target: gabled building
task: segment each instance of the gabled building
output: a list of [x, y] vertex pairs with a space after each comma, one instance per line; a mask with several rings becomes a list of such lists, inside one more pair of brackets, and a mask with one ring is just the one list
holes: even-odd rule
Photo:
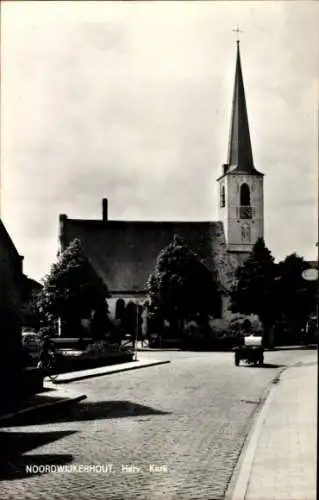
[[220, 189], [219, 200], [219, 220], [198, 222], [169, 222], [110, 220], [108, 216], [108, 199], [102, 201], [102, 216], [100, 220], [73, 219], [64, 214], [60, 216], [59, 245], [62, 252], [76, 237], [80, 240], [87, 256], [98, 273], [108, 286], [113, 298], [109, 300], [110, 310], [114, 313], [116, 300], [120, 298], [126, 301], [145, 298], [147, 278], [153, 269], [159, 252], [173, 240], [174, 235], [180, 236], [192, 250], [196, 252], [215, 276], [222, 295], [222, 302], [218, 316], [226, 317], [228, 309], [228, 293], [233, 282], [236, 268], [245, 261], [258, 237], [263, 237], [264, 225], [263, 198], [263, 175], [254, 167], [241, 63], [239, 42], [237, 42], [236, 68], [227, 164], [222, 166], [222, 174], [218, 179]]
[[0, 219], [0, 335], [1, 339], [0, 360], [0, 397], [2, 403], [9, 400], [19, 385], [19, 379], [21, 371], [22, 353], [21, 336], [22, 306], [24, 285], [23, 264], [23, 257], [19, 255], [2, 221]]

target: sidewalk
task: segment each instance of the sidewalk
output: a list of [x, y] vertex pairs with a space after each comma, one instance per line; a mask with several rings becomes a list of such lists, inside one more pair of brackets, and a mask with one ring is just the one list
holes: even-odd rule
[[62, 411], [83, 400], [86, 399], [86, 395], [73, 391], [67, 390], [63, 387], [55, 390], [46, 383], [44, 385], [44, 390], [40, 393], [32, 395], [24, 400], [17, 402], [10, 411], [0, 415], [0, 428], [15, 425], [19, 425], [23, 423], [27, 424], [28, 421], [36, 419], [36, 420], [40, 419], [53, 412]]
[[249, 442], [232, 497], [233, 500], [316, 500], [316, 460], [317, 438], [317, 370], [316, 355], [314, 355], [314, 362], [308, 365], [291, 367], [283, 373], [278, 384], [273, 387], [260, 414], [255, 428]]
[[93, 377], [103, 376], [126, 371], [130, 370], [141, 369], [141, 368], [159, 365], [170, 363], [170, 360], [157, 360], [147, 359], [143, 358], [143, 359], [115, 365], [104, 366], [86, 370], [77, 371], [66, 373], [60, 374], [56, 380], [54, 384], [65, 384], [70, 382], [82, 380]]
[[86, 379], [93, 377], [108, 375], [121, 372], [169, 363], [168, 359], [163, 361], [146, 359], [124, 363], [116, 365], [112, 365], [90, 369], [60, 374], [53, 384], [49, 379], [45, 379], [43, 392], [34, 395], [21, 402], [13, 409], [9, 412], [0, 416], [0, 427], [11, 425], [18, 421], [21, 421], [36, 417], [41, 419], [41, 415], [45, 415], [50, 412], [66, 408], [81, 401], [86, 398], [86, 395], [80, 394], [73, 389], [57, 384], [66, 384], [70, 382]]

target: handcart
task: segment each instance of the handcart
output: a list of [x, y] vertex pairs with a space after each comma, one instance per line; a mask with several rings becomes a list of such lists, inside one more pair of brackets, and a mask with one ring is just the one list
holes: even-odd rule
[[250, 364], [262, 366], [264, 362], [264, 348], [262, 345], [262, 337], [258, 337], [253, 335], [249, 335], [244, 338], [244, 345], [240, 346], [234, 348], [234, 357], [235, 365], [239, 366], [241, 360], [245, 360], [246, 364]]

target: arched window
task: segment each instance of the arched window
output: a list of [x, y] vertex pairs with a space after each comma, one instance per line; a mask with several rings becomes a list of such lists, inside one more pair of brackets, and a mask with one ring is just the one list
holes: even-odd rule
[[251, 219], [252, 217], [252, 210], [250, 198], [250, 190], [248, 184], [244, 183], [243, 183], [240, 188], [240, 219]]
[[240, 205], [243, 206], [250, 206], [250, 191], [249, 186], [245, 183], [243, 183], [240, 188]]
[[223, 185], [221, 186], [220, 199], [220, 205], [222, 208], [225, 207], [225, 186]]
[[116, 302], [115, 318], [118, 319], [122, 319], [124, 314], [125, 306], [125, 302], [123, 299], [119, 298]]

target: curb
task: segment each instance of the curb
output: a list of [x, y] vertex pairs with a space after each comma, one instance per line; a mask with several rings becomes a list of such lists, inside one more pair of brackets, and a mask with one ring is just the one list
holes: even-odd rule
[[79, 395], [79, 396], [68, 398], [64, 398], [57, 401], [45, 403], [43, 404], [31, 406], [32, 407], [22, 409], [0, 417], [0, 425], [4, 422], [10, 424], [10, 420], [14, 420], [18, 418], [31, 415], [36, 415], [38, 412], [40, 415], [44, 412], [48, 411], [75, 403], [77, 403], [87, 398], [87, 395]]
[[84, 375], [77, 376], [62, 380], [55, 380], [54, 385], [60, 384], [66, 384], [75, 381], [79, 381], [91, 378], [105, 376], [117, 373], [145, 368], [160, 365], [167, 364], [171, 362], [170, 360], [167, 360], [163, 361], [159, 361], [147, 364], [128, 367], [119, 368], [103, 372], [104, 373], [91, 373]]
[[225, 497], [228, 500], [245, 500], [248, 489], [252, 468], [253, 462], [261, 433], [262, 429], [264, 423], [277, 385], [280, 381], [281, 375], [290, 367], [283, 367], [280, 371], [274, 378], [271, 383], [271, 386], [266, 388], [264, 395], [261, 399], [259, 406], [256, 410], [257, 416], [255, 421], [244, 443], [238, 460], [231, 479], [229, 483]]
[[162, 352], [164, 351], [169, 352], [173, 352], [182, 351], [182, 349], [178, 348], [152, 348], [146, 347], [144, 348], [137, 348], [137, 352]]

